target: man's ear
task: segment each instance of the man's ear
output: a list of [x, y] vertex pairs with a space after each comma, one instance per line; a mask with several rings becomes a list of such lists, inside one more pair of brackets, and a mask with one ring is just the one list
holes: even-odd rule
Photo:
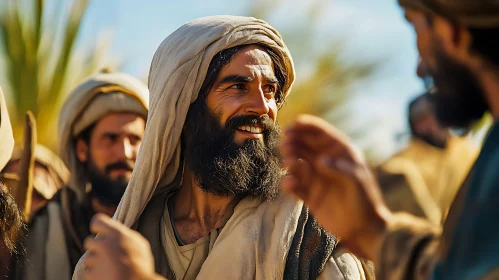
[[87, 162], [88, 158], [88, 144], [81, 138], [77, 140], [76, 147], [76, 154], [79, 161], [84, 163]]
[[467, 28], [463, 26], [450, 21], [449, 20], [439, 16], [436, 16], [433, 24], [434, 32], [438, 35], [443, 47], [445, 52], [449, 55], [458, 58], [465, 58], [465, 56], [468, 56], [472, 45], [472, 37], [470, 32]]

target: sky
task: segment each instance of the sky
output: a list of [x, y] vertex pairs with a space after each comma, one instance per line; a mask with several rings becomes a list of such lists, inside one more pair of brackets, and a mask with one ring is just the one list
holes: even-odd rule
[[[417, 53], [414, 33], [411, 26], [406, 22], [396, 0], [329, 0], [322, 6], [317, 24], [316, 37], [308, 43], [320, 46], [341, 39], [346, 45], [342, 56], [350, 62], [376, 61], [379, 65], [371, 78], [355, 87], [356, 97], [350, 102], [351, 122], [355, 125], [369, 124], [368, 136], [361, 145], [373, 146], [378, 157], [383, 158], [400, 149], [401, 145], [395, 141], [395, 134], [407, 131], [406, 120], [407, 103], [417, 94], [422, 93], [423, 85], [415, 73], [417, 58]], [[221, 14], [246, 15], [252, 2], [266, 0], [213, 0], [209, 1], [197, 0], [110, 0], [102, 1], [92, 0], [84, 20], [79, 40], [83, 44], [93, 43], [99, 36], [109, 36], [110, 54], [123, 62], [123, 70], [145, 80], [153, 54], [163, 39], [180, 26], [193, 19], [204, 16]], [[304, 18], [303, 12], [308, 1], [298, 0], [276, 0], [281, 4], [277, 7], [268, 4], [269, 16], [266, 20], [278, 30], [300, 23]], [[297, 76], [306, 75], [306, 67], [297, 70]]]

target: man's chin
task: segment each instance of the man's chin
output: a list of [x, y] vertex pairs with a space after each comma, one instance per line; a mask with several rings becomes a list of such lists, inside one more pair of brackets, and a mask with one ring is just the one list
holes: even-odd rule
[[129, 181], [131, 177], [132, 173], [132, 171], [110, 171], [107, 176], [109, 180], [116, 181], [122, 181], [126, 180]]
[[456, 104], [451, 101], [444, 104], [437, 104], [436, 117], [440, 124], [446, 127], [454, 129], [462, 129], [467, 130], [469, 129], [482, 118], [486, 111], [484, 110], [471, 110], [467, 107]]

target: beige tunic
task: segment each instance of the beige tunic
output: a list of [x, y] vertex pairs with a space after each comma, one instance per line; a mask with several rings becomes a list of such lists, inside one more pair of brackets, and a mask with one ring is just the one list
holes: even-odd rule
[[168, 207], [166, 207], [161, 222], [162, 226], [160, 227], [163, 246], [168, 255], [170, 265], [177, 279], [194, 279], [199, 272], [211, 249], [218, 235], [218, 231], [214, 230], [207, 236], [201, 238], [191, 244], [183, 245], [179, 245], [176, 238], [169, 214]]
[[[182, 246], [178, 244], [171, 222], [168, 207], [164, 206], [160, 229], [161, 241], [167, 260], [167, 264], [174, 275], [177, 280], [186, 279], [282, 279], [290, 243], [296, 229], [297, 217], [304, 205], [290, 197], [284, 195], [272, 202], [263, 202], [253, 199], [244, 199], [236, 207], [232, 216], [220, 231], [214, 230], [209, 235], [198, 240], [194, 243]], [[340, 248], [337, 248], [319, 276], [320, 280], [355, 279], [369, 279], [366, 275], [361, 261], [353, 255]]]

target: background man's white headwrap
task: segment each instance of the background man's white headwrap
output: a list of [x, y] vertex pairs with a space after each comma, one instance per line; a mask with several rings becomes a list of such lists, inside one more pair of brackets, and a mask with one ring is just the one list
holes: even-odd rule
[[0, 170], [2, 170], [10, 159], [14, 146], [14, 141], [12, 129], [7, 109], [7, 106], [2, 89], [0, 87]]
[[264, 21], [248, 17], [224, 16], [212, 16], [194, 20], [182, 26], [166, 38], [158, 48], [153, 58], [149, 74], [150, 107], [146, 130], [131, 180], [116, 212], [114, 218], [128, 226], [132, 226], [158, 188], [165, 188], [173, 181], [180, 167], [180, 139], [186, 116], [191, 103], [197, 99], [198, 93], [203, 83], [210, 63], [213, 57], [221, 51], [238, 45], [255, 44], [261, 44], [269, 47], [282, 57], [285, 64], [288, 79], [283, 89], [284, 96], [288, 94], [294, 79], [294, 69], [290, 54], [279, 33]]
[[147, 119], [148, 101], [149, 95], [147, 87], [137, 79], [129, 75], [122, 73], [100, 73], [89, 78], [83, 82], [75, 89], [69, 95], [61, 110], [58, 126], [60, 151], [59, 152], [60, 156], [71, 172], [71, 176], [69, 186], [75, 190], [81, 199], [84, 194], [86, 179], [83, 168], [76, 155], [76, 137], [79, 135], [87, 128], [109, 113], [118, 112], [129, 112], [136, 113]]

